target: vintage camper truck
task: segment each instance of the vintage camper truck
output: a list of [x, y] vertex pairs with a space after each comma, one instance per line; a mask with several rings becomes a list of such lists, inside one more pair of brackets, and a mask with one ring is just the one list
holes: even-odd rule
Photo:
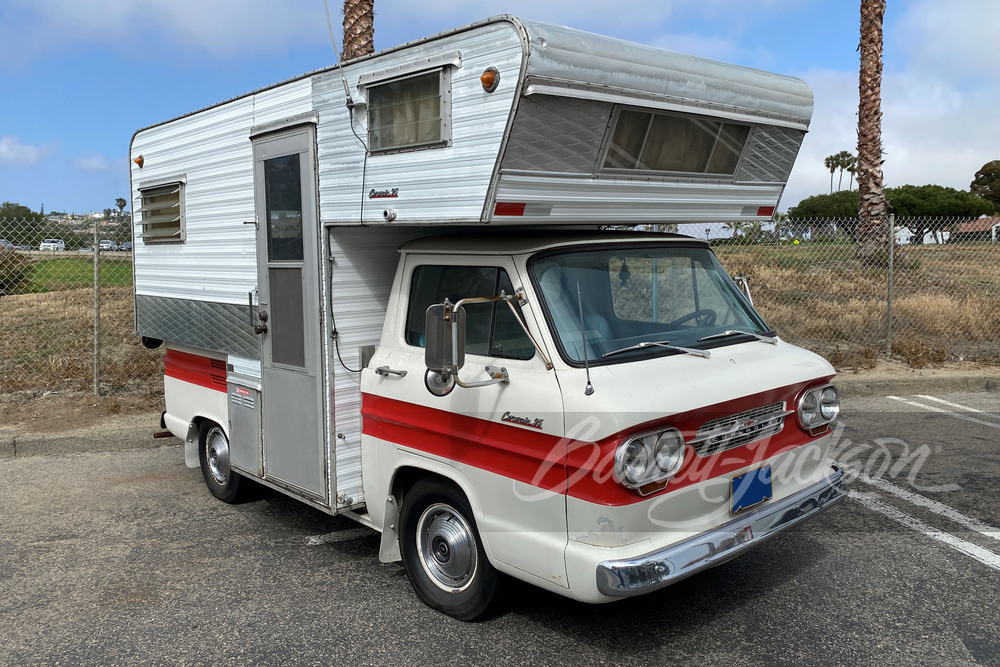
[[201, 468], [210, 491], [223, 501], [234, 501], [251, 481], [275, 488], [327, 513], [346, 515], [382, 533], [380, 559], [401, 561], [421, 600], [459, 619], [473, 619], [486, 609], [505, 574], [582, 601], [603, 602], [652, 591], [731, 557], [845, 498], [841, 472], [825, 457], [840, 403], [829, 363], [784, 342], [772, 331], [703, 241], [671, 234], [616, 231], [622, 226], [771, 218], [810, 120], [812, 92], [798, 80], [503, 15], [292, 79], [136, 132], [131, 143], [136, 329], [150, 346], [166, 345], [164, 427], [184, 441], [186, 464]]

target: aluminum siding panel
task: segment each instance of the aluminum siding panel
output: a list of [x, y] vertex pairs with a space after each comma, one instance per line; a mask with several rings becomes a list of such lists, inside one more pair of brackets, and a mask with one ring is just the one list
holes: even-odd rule
[[575, 96], [604, 92], [635, 99], [638, 106], [644, 106], [642, 99], [712, 115], [741, 114], [791, 125], [804, 130], [808, 128], [813, 108], [813, 97], [808, 85], [796, 78], [714, 61], [550, 24], [522, 20], [531, 42], [527, 73], [529, 82], [569, 86], [566, 95]]
[[333, 378], [333, 398], [336, 494], [338, 504], [343, 504], [340, 499], [348, 497], [356, 504], [364, 501], [361, 464], [361, 406], [360, 373], [351, 372], [344, 368], [357, 369], [361, 366], [359, 351], [362, 346], [379, 344], [392, 285], [399, 257], [398, 246], [408, 240], [428, 233], [428, 229], [382, 228], [373, 229], [340, 227], [331, 230], [330, 250], [332, 261], [332, 302], [343, 366], [333, 352], [330, 367]]
[[[139, 189], [144, 183], [185, 176], [185, 214], [186, 242], [176, 244], [146, 245], [139, 239], [135, 246], [136, 292], [141, 295], [245, 305], [248, 291], [255, 289], [257, 280], [254, 226], [242, 224], [254, 218], [253, 163], [250, 133], [252, 127], [309, 111], [312, 107], [310, 81], [305, 79], [262, 91], [138, 133], [133, 141], [132, 156], [144, 155], [144, 167], [132, 164], [133, 210], [139, 211]], [[135, 236], [141, 234], [141, 214], [135, 213]]]
[[518, 202], [526, 204], [523, 216], [494, 216], [493, 223], [523, 224], [528, 223], [545, 224], [570, 223], [623, 224], [713, 221], [744, 218], [751, 220], [757, 216], [744, 213], [749, 207], [776, 206], [782, 190], [783, 184], [730, 184], [714, 182], [676, 182], [672, 181], [517, 174], [501, 174], [497, 197], [497, 202]]
[[[365, 163], [365, 150], [350, 129], [348, 112], [344, 103], [343, 84], [337, 71], [321, 73], [314, 77], [316, 108], [320, 116], [318, 141], [321, 218], [324, 222], [357, 224], [361, 218], [362, 195], [372, 189], [399, 188], [399, 198], [370, 200], [364, 195], [364, 223], [383, 223], [382, 210], [392, 207], [397, 213], [396, 223], [429, 222], [479, 223], [516, 93], [523, 55], [520, 34], [512, 23], [499, 22], [348, 66], [344, 70], [354, 97], [359, 76], [458, 50], [462, 53], [462, 66], [452, 70], [452, 146], [372, 156]], [[497, 91], [486, 94], [478, 77], [491, 65], [502, 73]], [[355, 129], [362, 138], [366, 138], [366, 120], [360, 107]]]

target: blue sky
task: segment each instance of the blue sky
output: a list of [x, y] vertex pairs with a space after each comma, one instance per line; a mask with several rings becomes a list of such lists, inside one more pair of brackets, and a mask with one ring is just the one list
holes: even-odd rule
[[[128, 198], [128, 146], [135, 130], [334, 62], [322, 0], [0, 0], [0, 199], [38, 208], [85, 213], [113, 207], [116, 197]], [[842, 150], [856, 150], [858, 0], [567, 0], [479, 2], [472, 0], [376, 0], [376, 49], [382, 49], [503, 12], [553, 22], [706, 57], [797, 76], [811, 84], [816, 100], [813, 122], [780, 207], [783, 211], [808, 195], [827, 192], [831, 183], [822, 158]], [[1000, 29], [996, 0], [889, 0], [885, 26], [884, 137], [886, 186], [933, 183], [965, 189], [983, 163], [1000, 157], [1000, 63], [993, 46]], [[341, 1], [329, 0], [335, 28], [339, 32]]]

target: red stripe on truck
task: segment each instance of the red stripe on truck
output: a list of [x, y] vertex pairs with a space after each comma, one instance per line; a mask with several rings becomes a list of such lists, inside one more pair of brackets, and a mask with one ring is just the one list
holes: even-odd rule
[[776, 435], [705, 458], [698, 457], [689, 445], [681, 470], [669, 482], [665, 489], [645, 498], [618, 484], [613, 475], [615, 450], [623, 440], [639, 432], [671, 427], [679, 428], [687, 441], [693, 439], [699, 427], [707, 421], [783, 400], [793, 409], [797, 398], [804, 389], [826, 381], [813, 380], [646, 422], [594, 442], [574, 440], [536, 432], [507, 424], [468, 416], [365, 393], [362, 399], [363, 434], [405, 447], [488, 471], [540, 488], [569, 495], [588, 502], [610, 506], [624, 506], [734, 472], [807, 443], [816, 439], [799, 428], [794, 414], [787, 417], [783, 430]]
[[367, 435], [492, 472], [563, 494], [566, 486], [565, 461], [565, 447], [559, 446], [560, 438], [507, 425], [365, 393], [362, 398], [363, 433]]
[[179, 351], [178, 350], [168, 349], [164, 358], [165, 369], [163, 375], [179, 380], [225, 393], [227, 392], [226, 365], [225, 361]]

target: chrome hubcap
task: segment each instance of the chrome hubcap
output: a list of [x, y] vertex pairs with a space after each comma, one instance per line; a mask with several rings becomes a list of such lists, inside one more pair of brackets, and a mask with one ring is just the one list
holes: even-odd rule
[[470, 585], [477, 569], [477, 552], [475, 539], [471, 528], [464, 518], [453, 508], [445, 504], [434, 504], [426, 509], [419, 518], [417, 529], [417, 550], [423, 570], [439, 588], [448, 592], [460, 592]]
[[207, 435], [205, 445], [206, 459], [211, 477], [220, 485], [224, 485], [227, 481], [230, 474], [230, 463], [229, 444], [224, 433], [219, 427], [211, 429]]

